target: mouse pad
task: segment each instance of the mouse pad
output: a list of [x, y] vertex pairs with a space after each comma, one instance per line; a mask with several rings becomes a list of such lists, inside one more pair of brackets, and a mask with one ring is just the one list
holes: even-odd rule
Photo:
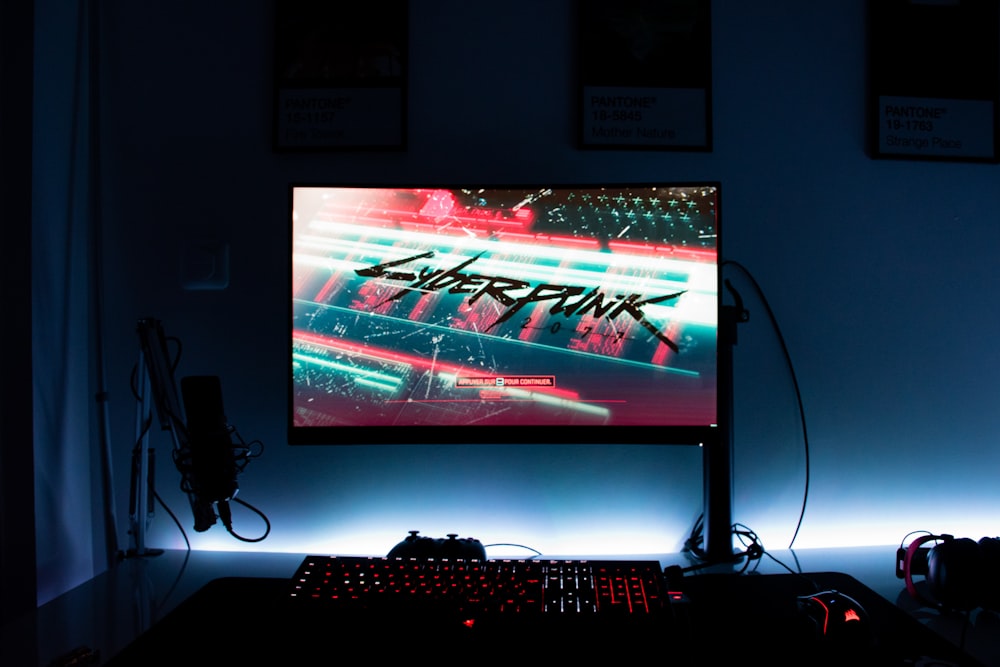
[[[154, 664], [334, 664], [364, 656], [376, 662], [434, 656], [476, 661], [578, 659], [589, 665], [596, 661], [647, 660], [650, 654], [666, 664], [707, 664], [706, 660], [741, 661], [737, 663], [861, 665], [977, 664], [909, 615], [848, 575], [828, 572], [798, 575], [714, 574], [689, 575], [679, 582], [687, 601], [676, 606], [676, 617], [660, 624], [596, 623], [553, 631], [551, 625], [526, 623], [484, 631], [446, 624], [429, 615], [392, 616], [317, 614], [289, 602], [287, 579], [225, 577], [209, 582], [106, 664], [112, 667]], [[798, 610], [797, 597], [834, 589], [854, 599], [864, 610], [866, 631], [832, 642], [818, 636], [813, 620]]]
[[[692, 642], [701, 646], [704, 655], [729, 660], [764, 658], [776, 664], [965, 665], [978, 665], [952, 644], [924, 626], [914, 618], [849, 575], [831, 572], [767, 575], [745, 574], [704, 574], [687, 576], [680, 583], [690, 601], [690, 622]], [[857, 602], [862, 618], [845, 627], [850, 631], [838, 635], [833, 629], [825, 635], [817, 625], [816, 616], [807, 614], [798, 603], [800, 597], [809, 597], [824, 591], [836, 591]], [[843, 622], [834, 618], [832, 609], [829, 623]]]

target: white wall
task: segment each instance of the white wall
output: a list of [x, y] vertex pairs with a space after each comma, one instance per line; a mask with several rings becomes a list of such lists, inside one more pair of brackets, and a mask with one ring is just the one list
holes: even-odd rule
[[[714, 150], [709, 154], [575, 149], [570, 2], [412, 2], [409, 149], [399, 153], [273, 154], [270, 145], [270, 18], [267, 2], [105, 2], [104, 208], [109, 232], [106, 272], [117, 474], [122, 517], [133, 428], [128, 376], [136, 357], [135, 320], [155, 316], [185, 343], [180, 374], [219, 374], [229, 417], [247, 439], [263, 439], [267, 452], [241, 476], [241, 496], [268, 514], [275, 527], [268, 540], [253, 546], [234, 541], [219, 527], [191, 538], [196, 548], [381, 554], [413, 528], [434, 536], [454, 531], [490, 542], [519, 542], [551, 554], [678, 550], [701, 506], [701, 470], [697, 450], [554, 447], [292, 448], [286, 444], [287, 184], [293, 181], [405, 182], [422, 180], [471, 182], [721, 180], [725, 255], [749, 268], [764, 290], [785, 335], [801, 386], [811, 440], [812, 487], [798, 547], [897, 543], [910, 530], [924, 529], [977, 537], [995, 532], [998, 410], [995, 295], [990, 278], [999, 241], [997, 166], [872, 160], [865, 155], [865, 23], [863, 2], [713, 2]], [[790, 381], [765, 311], [744, 277], [731, 274], [752, 312], [736, 350], [736, 520], [758, 531], [767, 547], [785, 547], [795, 528], [804, 484], [804, 453]], [[177, 277], [180, 245], [207, 234], [231, 244], [232, 284], [224, 291], [184, 292]], [[158, 433], [160, 491], [191, 533], [187, 507], [168, 462], [169, 439]], [[149, 537], [154, 546], [181, 547], [182, 539], [162, 511]], [[259, 532], [253, 516], [237, 513], [237, 528], [247, 536]]]

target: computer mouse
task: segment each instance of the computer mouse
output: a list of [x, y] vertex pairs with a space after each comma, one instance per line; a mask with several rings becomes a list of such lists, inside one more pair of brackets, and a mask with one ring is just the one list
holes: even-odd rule
[[861, 649], [871, 647], [874, 638], [868, 614], [858, 602], [844, 593], [834, 590], [829, 590], [797, 597], [798, 610], [806, 619], [814, 640], [820, 644], [833, 648], [846, 649], [856, 648]]

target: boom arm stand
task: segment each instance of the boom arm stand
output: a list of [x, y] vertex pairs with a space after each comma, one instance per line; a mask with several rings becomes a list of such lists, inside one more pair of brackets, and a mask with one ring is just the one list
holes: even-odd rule
[[[126, 555], [140, 557], [160, 555], [163, 550], [146, 548], [146, 534], [153, 516], [154, 484], [154, 457], [149, 445], [149, 434], [153, 424], [152, 410], [155, 405], [161, 429], [170, 431], [175, 452], [187, 448], [187, 434], [183, 425], [181, 408], [161, 322], [154, 319], [141, 319], [138, 324], [140, 347], [136, 381], [139, 401], [136, 411], [136, 444], [133, 452], [130, 493], [129, 530], [132, 546]], [[196, 516], [197, 504], [193, 494], [188, 492], [189, 501]]]

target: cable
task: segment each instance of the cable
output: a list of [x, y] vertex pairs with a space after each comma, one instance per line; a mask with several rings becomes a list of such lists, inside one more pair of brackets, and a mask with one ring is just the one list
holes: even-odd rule
[[183, 345], [181, 339], [175, 336], [165, 336], [165, 341], [174, 343], [177, 347], [175, 356], [170, 368], [171, 372], [172, 376], [178, 367], [183, 353]]
[[182, 525], [178, 518], [168, 505], [167, 505], [158, 492], [154, 492], [155, 499], [171, 518], [177, 527], [181, 534], [186, 546], [186, 551], [191, 552], [191, 545], [185, 530], [184, 530]]
[[530, 558], [535, 558], [543, 555], [541, 551], [525, 545], [512, 543], [493, 543], [484, 545], [484, 549], [494, 547], [513, 547], [518, 548], [525, 549], [534, 553], [535, 555]]
[[966, 610], [962, 615], [963, 619], [959, 642], [959, 648], [964, 654], [966, 651], [966, 640], [967, 642], [968, 631], [972, 625], [972, 614], [971, 610]]
[[[733, 563], [742, 558], [746, 559], [740, 572], [742, 574], [748, 570], [751, 563], [755, 563], [754, 568], [756, 570], [762, 557], [766, 554], [762, 541], [754, 531], [742, 523], [733, 523], [731, 527], [731, 534], [739, 540], [744, 549], [741, 553], [733, 554]], [[694, 559], [702, 562], [697, 565], [687, 568], [683, 568], [682, 571], [691, 571], [715, 564], [708, 560], [701, 546], [703, 538], [704, 514], [700, 514], [696, 520], [691, 532], [684, 544], [682, 551], [690, 553]], [[788, 570], [788, 567], [771, 557]]]
[[762, 557], [766, 552], [762, 542], [757, 534], [747, 526], [735, 522], [732, 526], [733, 535], [739, 540], [744, 549], [743, 556], [745, 556], [746, 560], [740, 573], [747, 572], [751, 563], [755, 563], [754, 570], [759, 567], [759, 563]]
[[[177, 348], [174, 358], [170, 362], [171, 376], [174, 373], [179, 365], [183, 351], [183, 344], [179, 338], [172, 336], [164, 337], [165, 342], [171, 342], [175, 344]], [[130, 376], [130, 386], [133, 397], [138, 401], [142, 401], [142, 397], [139, 392], [138, 383], [138, 364], [134, 364]]]
[[771, 322], [784, 356], [787, 363], [796, 398], [802, 431], [805, 463], [803, 496], [799, 515], [795, 530], [787, 548], [792, 550], [802, 525], [807, 507], [811, 476], [810, 449], [806, 418], [800, 388], [788, 348], [775, 316], [760, 286], [748, 269], [738, 262], [731, 260], [723, 261], [723, 266], [731, 265], [739, 269], [749, 281], [760, 299]]
[[166, 603], [178, 588], [191, 557], [191, 551], [187, 550], [184, 555], [184, 559], [171, 586], [166, 592], [156, 606], [156, 614], [158, 615], [166, 605]]
[[[816, 581], [803, 572], [797, 556], [792, 549], [791, 553], [797, 564], [794, 569], [768, 552], [756, 532], [743, 524], [734, 523], [732, 527], [733, 533], [745, 548], [744, 552], [737, 556], [747, 558], [737, 575], [745, 575], [753, 562], [752, 572], [756, 572], [762, 560], [765, 556], [788, 572], [805, 580], [818, 592], [821, 588]], [[664, 569], [664, 573], [668, 580], [668, 586], [683, 587], [679, 580], [687, 574], [715, 565], [710, 560], [687, 567], [669, 566]], [[685, 545], [685, 550], [697, 555], [698, 551], [688, 546], [696, 547], [701, 542], [700, 527], [704, 518], [700, 516], [696, 521], [696, 526]]]
[[701, 548], [704, 517], [704, 513], [701, 513], [696, 520], [688, 537], [685, 541], [682, 551], [689, 552], [699, 560], [704, 557]]
[[[802, 575], [801, 566], [798, 561], [796, 556], [796, 569], [794, 569], [789, 566], [782, 561], [775, 557], [769, 552], [764, 551], [764, 555], [766, 556], [775, 563], [779, 565], [790, 573], [793, 574]], [[795, 557], [794, 552], [793, 553], [793, 557]]]
[[926, 530], [914, 530], [906, 534], [901, 540], [900, 545], [900, 549], [904, 549], [906, 544], [907, 539], [914, 535], [918, 534], [929, 535], [927, 536], [934, 535], [933, 532]]
[[271, 528], [270, 522], [264, 513], [250, 504], [236, 497], [231, 500], [253, 511], [265, 522], [265, 531], [261, 536], [254, 538], [248, 538], [240, 535], [232, 529], [231, 512], [227, 502], [218, 502], [217, 507], [219, 510], [219, 517], [228, 532], [235, 538], [241, 541], [251, 543], [263, 541], [269, 535]]

